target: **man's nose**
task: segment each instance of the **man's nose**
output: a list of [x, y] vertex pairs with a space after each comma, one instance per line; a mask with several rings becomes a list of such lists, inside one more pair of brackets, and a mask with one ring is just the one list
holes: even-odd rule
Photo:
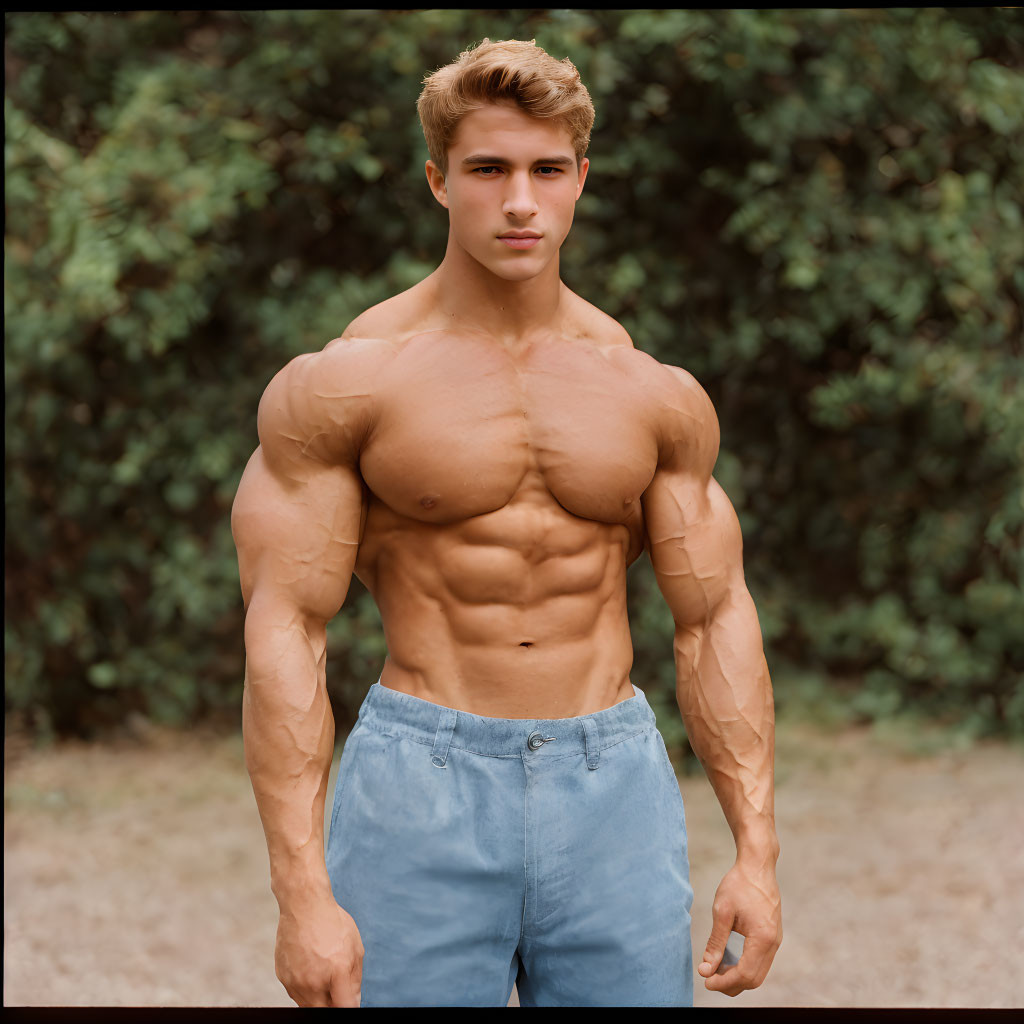
[[533, 183], [528, 174], [510, 174], [503, 205], [503, 212], [507, 215], [520, 219], [526, 219], [537, 213], [538, 209]]

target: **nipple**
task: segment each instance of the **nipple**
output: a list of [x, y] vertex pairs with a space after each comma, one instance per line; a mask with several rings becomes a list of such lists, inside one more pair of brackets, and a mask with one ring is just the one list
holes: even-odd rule
[[424, 509], [429, 509], [434, 507], [438, 499], [439, 495], [426, 495], [420, 499], [420, 504]]

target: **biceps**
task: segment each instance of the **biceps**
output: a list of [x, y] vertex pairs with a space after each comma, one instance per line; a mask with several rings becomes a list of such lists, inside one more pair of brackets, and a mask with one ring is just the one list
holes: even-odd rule
[[676, 624], [706, 625], [712, 613], [737, 582], [742, 583], [742, 537], [737, 516], [725, 492], [711, 476], [706, 486], [694, 476], [667, 475], [654, 481], [644, 498], [645, 525], [650, 555], [659, 587], [672, 612]]
[[361, 481], [353, 470], [342, 466], [310, 465], [299, 480], [286, 481], [269, 469], [260, 446], [249, 461], [239, 486], [232, 510], [232, 530], [238, 553], [243, 600], [247, 610], [254, 595], [288, 604], [303, 615], [323, 622], [336, 615], [344, 600], [354, 567], [360, 534], [363, 496]]

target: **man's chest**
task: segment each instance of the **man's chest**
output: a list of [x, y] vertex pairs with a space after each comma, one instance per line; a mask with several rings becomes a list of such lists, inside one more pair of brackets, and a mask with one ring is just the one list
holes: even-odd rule
[[377, 414], [373, 431], [361, 457], [360, 468], [369, 489], [396, 512], [424, 521], [450, 523], [500, 509], [509, 503], [521, 487], [542, 484], [559, 504], [575, 515], [612, 524], [632, 519], [657, 466], [657, 443], [643, 383], [622, 361], [578, 343], [554, 346], [514, 357], [476, 343], [412, 342], [392, 364], [375, 389]]

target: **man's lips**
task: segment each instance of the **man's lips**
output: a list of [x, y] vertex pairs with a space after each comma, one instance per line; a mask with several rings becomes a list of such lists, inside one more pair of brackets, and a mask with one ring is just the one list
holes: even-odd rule
[[531, 248], [539, 242], [541, 236], [537, 235], [510, 234], [498, 236], [499, 240], [512, 248], [519, 249], [527, 249]]

